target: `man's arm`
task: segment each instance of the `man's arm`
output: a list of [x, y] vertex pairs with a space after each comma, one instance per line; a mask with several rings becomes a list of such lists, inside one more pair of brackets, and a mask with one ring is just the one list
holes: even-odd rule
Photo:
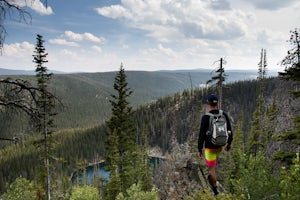
[[[201, 120], [200, 131], [199, 130], [198, 145], [198, 152], [202, 154], [204, 142], [205, 140], [206, 132], [208, 128], [205, 121], [206, 116], [204, 115]], [[200, 154], [199, 155], [200, 157]]]
[[227, 113], [224, 113], [227, 123], [227, 127], [228, 135], [229, 136], [228, 139], [226, 149], [227, 151], [230, 150], [232, 141], [233, 139], [233, 133], [229, 117], [228, 117]]

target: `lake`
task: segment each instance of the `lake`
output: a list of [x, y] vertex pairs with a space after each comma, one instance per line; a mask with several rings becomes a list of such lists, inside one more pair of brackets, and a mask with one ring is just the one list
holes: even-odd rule
[[[105, 169], [105, 162], [102, 162], [100, 163], [86, 167], [84, 171], [80, 172], [79, 173], [79, 177], [77, 171], [72, 174], [71, 180], [73, 185], [80, 184], [85, 184], [92, 185], [93, 181], [98, 179], [102, 179], [104, 182], [108, 180], [109, 180], [109, 176], [110, 172], [106, 170]], [[154, 170], [159, 164], [160, 160], [162, 160], [162, 158], [155, 157], [151, 157], [149, 160], [150, 161], [150, 165]]]

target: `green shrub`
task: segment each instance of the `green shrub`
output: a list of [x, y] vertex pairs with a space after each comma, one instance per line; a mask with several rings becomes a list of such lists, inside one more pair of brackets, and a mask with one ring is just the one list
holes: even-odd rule
[[17, 178], [9, 187], [8, 191], [3, 195], [3, 199], [8, 200], [14, 200], [18, 199], [27, 200], [33, 200], [37, 199], [35, 193], [35, 189], [33, 183], [24, 178]]
[[250, 155], [248, 158], [244, 168], [240, 168], [238, 173], [234, 179], [231, 179], [231, 184], [233, 188], [233, 193], [239, 196], [244, 197], [248, 199], [279, 199], [279, 190], [280, 192], [279, 184], [280, 180], [278, 175], [274, 173], [274, 169], [272, 169], [272, 166], [269, 160], [265, 156], [262, 152], [260, 152], [255, 156]]
[[153, 189], [149, 192], [147, 192], [143, 191], [140, 184], [133, 184], [130, 188], [126, 190], [126, 194], [120, 193], [116, 198], [116, 200], [152, 200], [158, 200], [158, 193], [157, 188], [153, 187]]
[[295, 164], [291, 165], [290, 169], [287, 169], [283, 167], [281, 172], [282, 176], [280, 184], [281, 192], [281, 198], [284, 199], [296, 200], [300, 199], [300, 166], [299, 153], [297, 153], [297, 155], [295, 159], [294, 158], [294, 163]]
[[193, 196], [188, 196], [183, 199], [186, 200], [234, 200], [245, 200], [245, 198], [241, 197], [234, 196], [231, 194], [220, 194], [216, 196], [213, 196], [211, 191], [207, 189], [205, 190], [199, 190], [194, 193]]
[[74, 187], [70, 200], [100, 200], [101, 198], [98, 192], [97, 188], [92, 187], [90, 186], [85, 185], [81, 186], [78, 186]]

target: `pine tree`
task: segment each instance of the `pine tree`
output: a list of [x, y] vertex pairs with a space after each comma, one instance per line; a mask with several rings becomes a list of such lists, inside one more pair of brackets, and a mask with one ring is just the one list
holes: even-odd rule
[[262, 135], [266, 132], [264, 124], [265, 111], [264, 107], [265, 103], [266, 103], [264, 98], [265, 94], [266, 76], [267, 62], [266, 55], [266, 51], [265, 49], [261, 49], [261, 54], [260, 61], [258, 64], [258, 75], [257, 79], [258, 83], [257, 93], [256, 104], [256, 108], [253, 114], [252, 134], [253, 134], [252, 138], [251, 147], [250, 147], [255, 156], [261, 148], [264, 148], [266, 141], [262, 138], [267, 138]]
[[137, 177], [139, 177], [136, 173], [136, 168], [138, 160], [138, 141], [137, 132], [135, 124], [133, 120], [133, 113], [132, 108], [129, 104], [127, 99], [132, 93], [127, 83], [125, 71], [122, 64], [119, 71], [115, 78], [114, 89], [117, 94], [111, 94], [112, 99], [110, 102], [112, 106], [112, 117], [107, 123], [110, 130], [106, 144], [106, 161], [109, 169], [112, 173], [110, 178], [111, 184], [108, 184], [107, 189], [109, 199], [113, 199], [121, 192], [125, 193], [128, 188], [133, 184], [137, 182]]
[[[288, 54], [283, 60], [281, 64], [285, 66], [285, 72], [283, 72], [279, 73], [279, 77], [285, 80], [290, 80], [295, 81], [299, 84], [296, 86], [299, 87], [300, 77], [300, 37], [299, 33], [297, 29], [293, 30], [295, 31], [291, 31], [291, 34], [289, 42], [291, 43], [292, 47], [288, 52]], [[295, 124], [295, 133], [299, 133], [300, 131], [300, 114], [299, 114], [294, 117]], [[296, 98], [300, 98], [300, 91], [297, 87], [296, 90], [292, 92]]]
[[228, 182], [227, 184], [231, 192], [234, 189], [233, 180], [239, 177], [239, 176], [241, 169], [245, 168], [246, 162], [246, 149], [245, 151], [246, 145], [246, 136], [244, 132], [242, 130], [242, 125], [243, 117], [241, 116], [237, 122], [237, 123], [234, 134], [234, 138], [232, 146], [233, 146], [232, 153], [228, 154], [226, 154], [225, 171], [224, 175], [227, 177], [224, 180]]
[[37, 42], [33, 56], [34, 58], [33, 62], [36, 63], [36, 70], [37, 84], [39, 91], [39, 95], [37, 98], [38, 117], [38, 121], [36, 122], [37, 130], [44, 135], [44, 155], [42, 156], [44, 160], [45, 173], [45, 182], [46, 196], [47, 200], [51, 200], [50, 189], [50, 162], [49, 164], [50, 150], [49, 152], [50, 144], [49, 137], [51, 133], [51, 127], [53, 127], [53, 121], [52, 116], [54, 115], [53, 111], [54, 105], [54, 96], [49, 92], [48, 85], [52, 75], [48, 73], [48, 69], [43, 65], [49, 61], [46, 60], [47, 54], [44, 45], [44, 41], [42, 36], [38, 34], [37, 37]]
[[277, 125], [276, 118], [276, 117], [278, 113], [278, 106], [275, 101], [276, 100], [273, 100], [272, 104], [268, 107], [266, 112], [267, 116], [266, 127], [266, 141], [270, 141], [270, 140], [272, 136], [275, 132], [275, 126]]
[[110, 133], [109, 137], [106, 142], [106, 149], [107, 153], [106, 158], [106, 167], [110, 172], [110, 180], [107, 184], [106, 189], [106, 199], [113, 200], [122, 190], [118, 164], [120, 163], [120, 157], [118, 147], [118, 138], [116, 130], [114, 130]]
[[222, 103], [223, 83], [226, 79], [226, 76], [225, 71], [223, 66], [224, 64], [224, 60], [222, 57], [220, 60], [220, 66], [217, 68], [216, 73], [218, 75], [213, 76], [210, 80], [207, 81], [207, 84], [211, 83], [216, 82], [216, 86], [218, 93], [219, 99], [218, 106], [220, 110], [222, 107]]
[[148, 131], [148, 126], [145, 126], [142, 132], [140, 144], [140, 147], [138, 151], [138, 156], [140, 160], [138, 163], [138, 168], [140, 176], [138, 177], [138, 181], [140, 182], [142, 190], [146, 191], [150, 191], [153, 187], [152, 182], [152, 172], [151, 168], [149, 164], [149, 156], [148, 152], [149, 152], [148, 140], [147, 129]]
[[[300, 80], [300, 36], [297, 28], [293, 31], [290, 31], [291, 35], [289, 40], [288, 40], [292, 46], [290, 50], [287, 52], [287, 56], [282, 60], [281, 65], [285, 66], [285, 72], [279, 72], [279, 77], [285, 80], [290, 81], [288, 80], [294, 81], [297, 83], [296, 88], [292, 93], [296, 98], [300, 98], [300, 90], [298, 89]], [[280, 136], [280, 140], [290, 140], [290, 142], [298, 144], [297, 140], [299, 140], [300, 126], [300, 115], [299, 113], [294, 115], [294, 128], [285, 132], [285, 133]], [[289, 157], [289, 156], [288, 152], [282, 155], [277, 157]], [[283, 160], [285, 159], [280, 158]]]
[[[297, 29], [293, 30], [295, 31], [291, 31], [291, 35], [289, 41], [292, 46], [292, 48], [288, 51], [288, 55], [282, 60], [281, 65], [285, 66], [285, 72], [279, 72], [279, 77], [285, 80], [300, 81], [300, 37], [299, 33]], [[293, 92], [296, 97], [300, 97], [300, 91], [298, 88], [297, 90]]]

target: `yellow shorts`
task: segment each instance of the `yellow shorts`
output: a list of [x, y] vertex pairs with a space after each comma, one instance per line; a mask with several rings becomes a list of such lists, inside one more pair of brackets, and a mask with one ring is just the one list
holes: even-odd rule
[[216, 163], [217, 159], [223, 148], [221, 147], [222, 148], [214, 149], [205, 148], [205, 152], [203, 153], [205, 153], [206, 165], [209, 167], [216, 166]]

